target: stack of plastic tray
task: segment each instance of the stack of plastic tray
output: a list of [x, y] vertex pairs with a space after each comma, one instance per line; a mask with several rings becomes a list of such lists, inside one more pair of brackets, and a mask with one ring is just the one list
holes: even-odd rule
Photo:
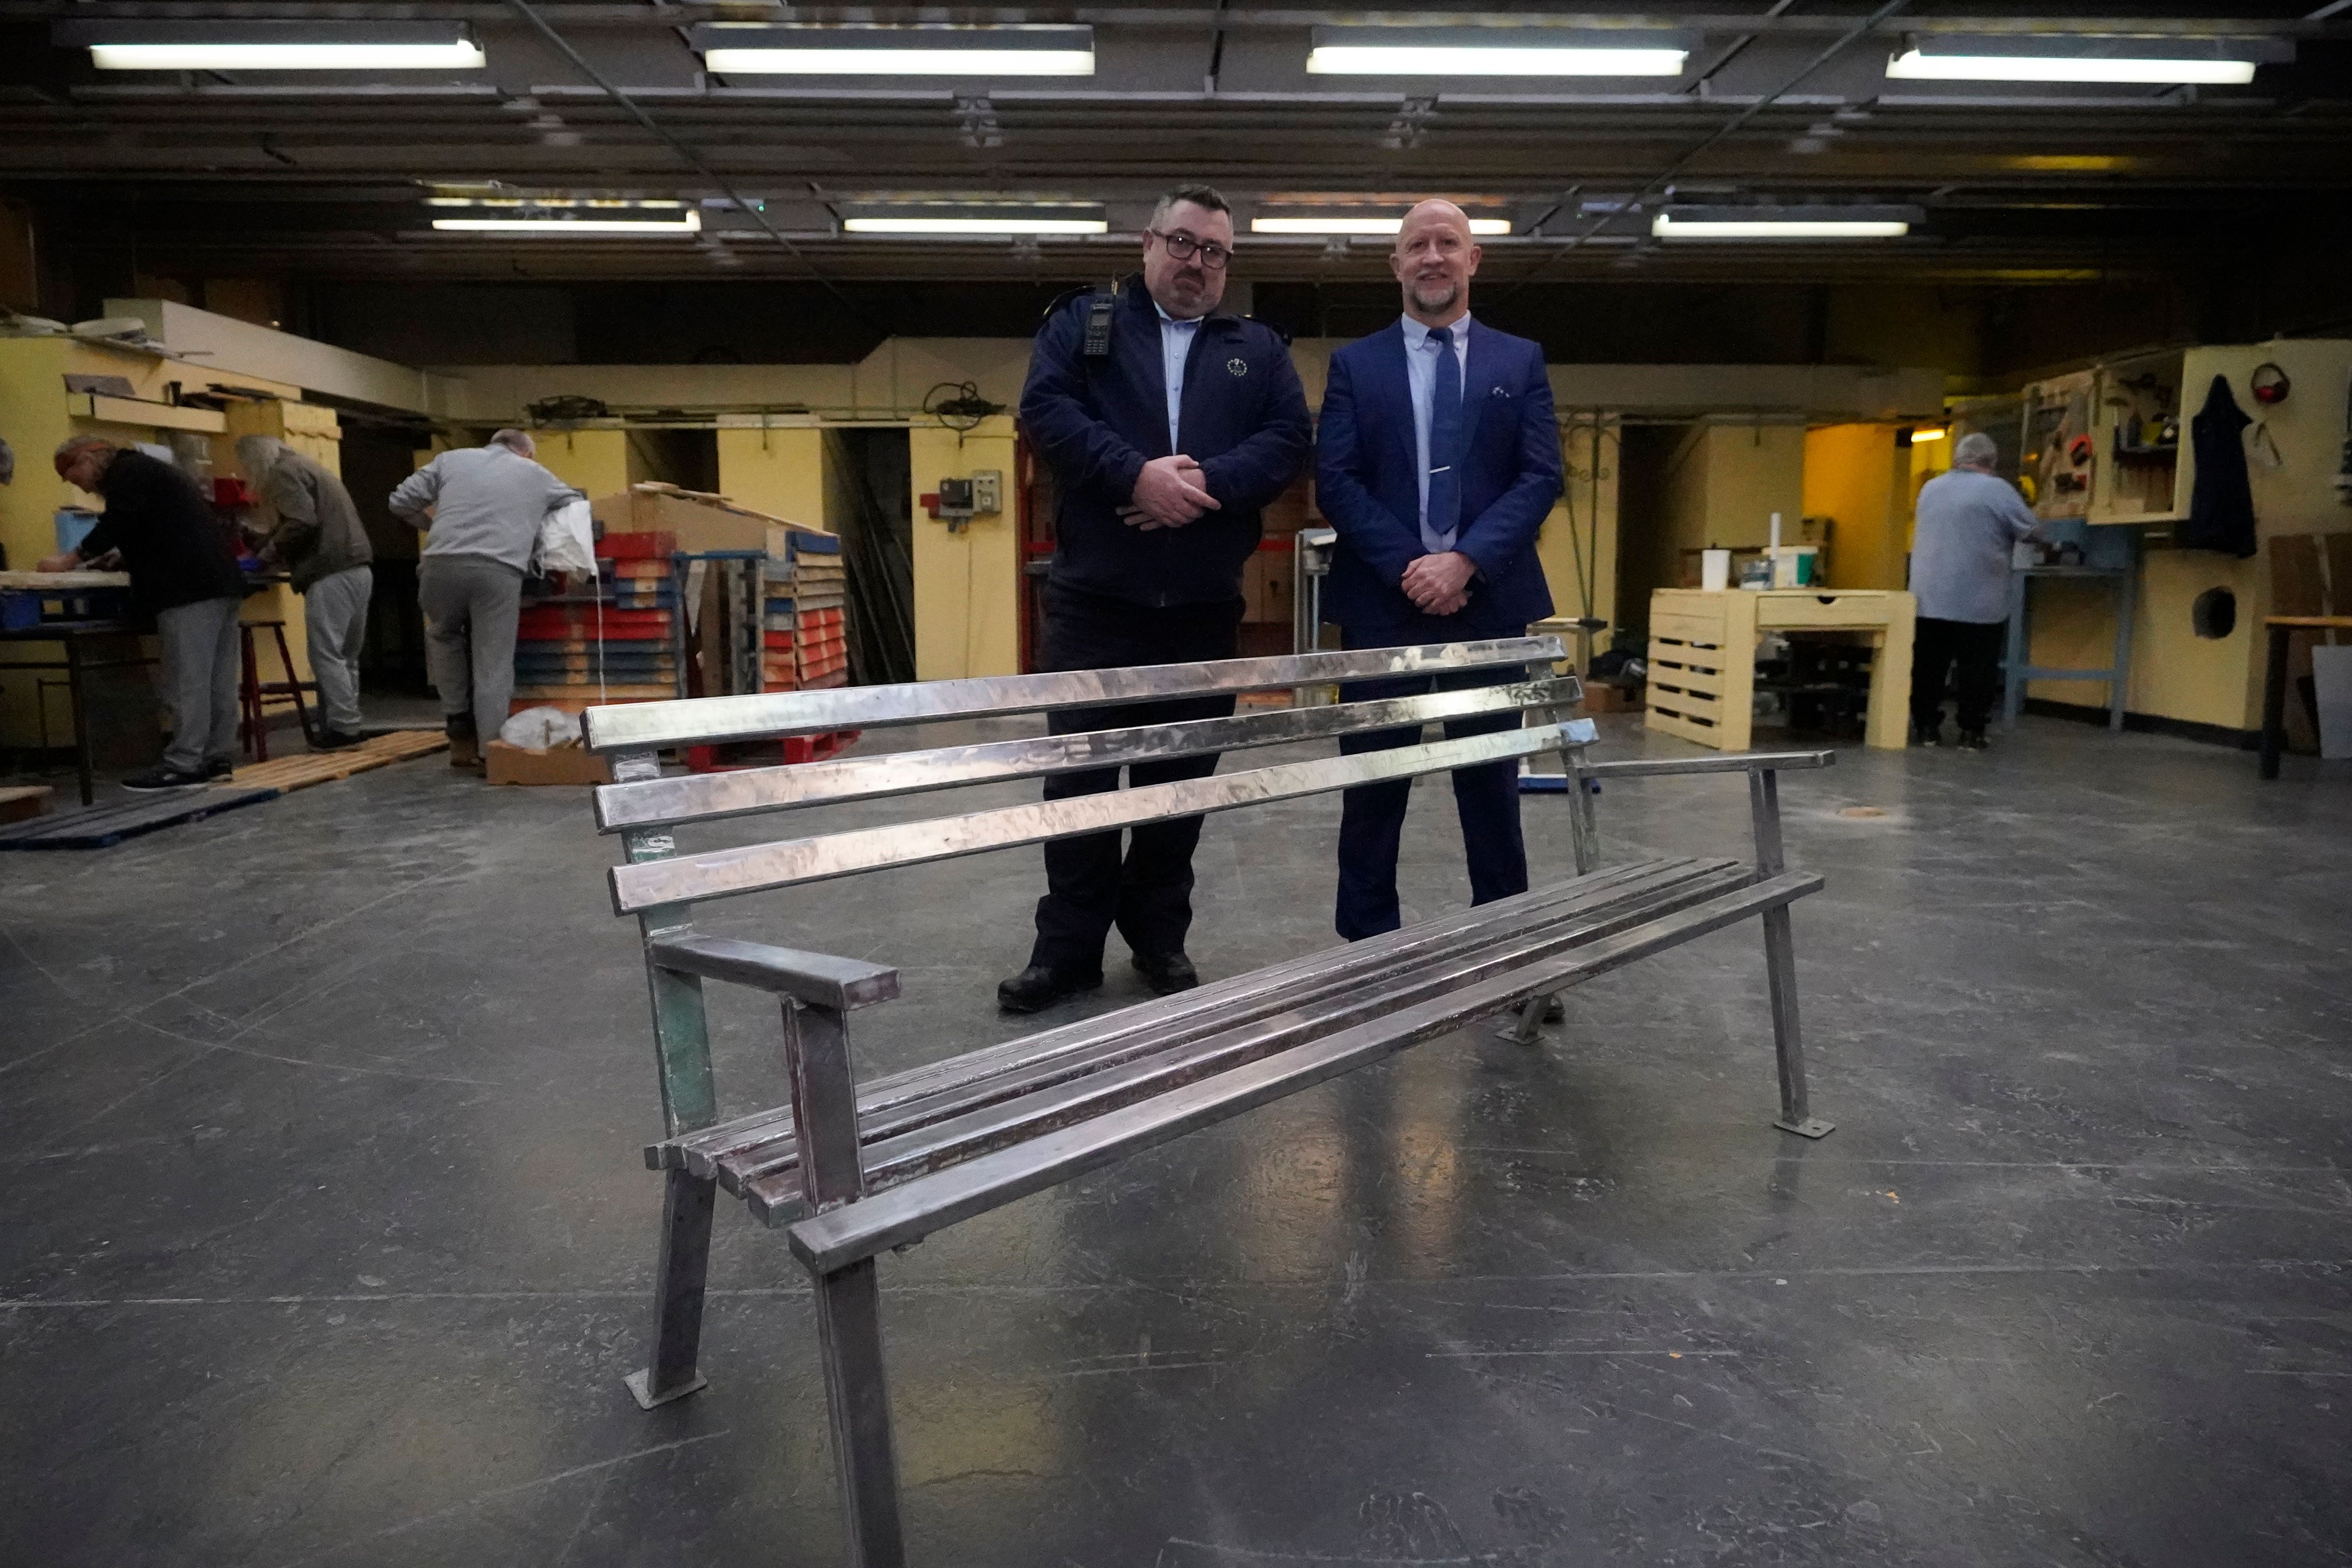
[[791, 533], [797, 685], [803, 690], [846, 685], [848, 677], [845, 623], [845, 563], [838, 537], [797, 531]]
[[574, 708], [603, 702], [671, 699], [677, 695], [675, 629], [678, 598], [670, 558], [677, 546], [674, 533], [610, 533], [594, 547], [602, 571], [593, 593], [525, 605], [517, 632], [515, 705], [548, 704]]
[[770, 556], [762, 561], [763, 595], [761, 663], [761, 689], [768, 691], [790, 691], [798, 688], [795, 607], [791, 561]]

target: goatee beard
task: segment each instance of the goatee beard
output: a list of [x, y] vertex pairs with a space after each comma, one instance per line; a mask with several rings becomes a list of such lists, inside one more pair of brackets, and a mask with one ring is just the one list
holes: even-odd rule
[[1424, 313], [1436, 314], [1450, 309], [1460, 296], [1460, 287], [1450, 283], [1443, 286], [1443, 292], [1433, 297], [1417, 285], [1413, 291], [1413, 301], [1416, 307]]

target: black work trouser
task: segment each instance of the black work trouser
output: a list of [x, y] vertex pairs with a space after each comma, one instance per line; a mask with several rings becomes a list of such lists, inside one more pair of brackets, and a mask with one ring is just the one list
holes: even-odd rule
[[1981, 624], [1920, 616], [1916, 623], [1911, 700], [1912, 721], [1925, 733], [1940, 724], [1944, 689], [1956, 662], [1958, 667], [1956, 688], [1958, 729], [1982, 732], [1987, 727], [1996, 693], [2006, 636], [2006, 621]]
[[[1043, 846], [1048, 889], [1035, 909], [1036, 937], [1030, 962], [1071, 975], [1099, 970], [1108, 932], [1114, 927], [1139, 955], [1181, 952], [1192, 920], [1192, 858], [1202, 823], [1197, 816], [1125, 830], [1109, 832], [1050, 842]], [[1157, 608], [1052, 584], [1046, 586], [1043, 670], [1087, 669], [1234, 658], [1241, 599]], [[1063, 734], [1232, 715], [1233, 697], [1207, 697], [1059, 711], [1049, 716], [1049, 732]], [[1125, 770], [1130, 788], [1202, 777], [1213, 773], [1219, 759], [1213, 754], [1132, 764]], [[1054, 776], [1045, 783], [1047, 802], [1118, 789], [1120, 770], [1114, 768]]]

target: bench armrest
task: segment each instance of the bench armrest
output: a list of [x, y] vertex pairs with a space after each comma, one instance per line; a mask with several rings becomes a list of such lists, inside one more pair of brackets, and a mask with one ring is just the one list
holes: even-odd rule
[[1673, 759], [1628, 759], [1583, 763], [1573, 771], [1585, 777], [1614, 778], [1723, 773], [1752, 773], [1770, 771], [1815, 769], [1834, 765], [1836, 752], [1824, 751], [1726, 753], [1702, 757]]
[[899, 995], [898, 973], [893, 968], [846, 958], [731, 939], [698, 935], [655, 939], [647, 943], [648, 959], [657, 968], [725, 981], [790, 996], [808, 1004], [846, 1011], [887, 1001]]

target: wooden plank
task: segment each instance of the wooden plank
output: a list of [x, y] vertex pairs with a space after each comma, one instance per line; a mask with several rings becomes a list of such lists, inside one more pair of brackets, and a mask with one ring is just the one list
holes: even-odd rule
[[225, 789], [264, 785], [285, 794], [446, 749], [448, 738], [440, 731], [409, 729], [373, 735], [359, 745], [332, 752], [304, 753], [237, 768], [228, 784], [214, 787]]
[[40, 851], [102, 848], [152, 832], [276, 798], [280, 792], [274, 788], [233, 789], [226, 786], [184, 790], [159, 795], [138, 795], [127, 802], [107, 804], [36, 818], [0, 828], [0, 850]]
[[1714, 749], [1723, 749], [1718, 727], [1710, 722], [1701, 722], [1673, 709], [1662, 706], [1659, 699], [1654, 693], [1645, 710], [1645, 727]]

